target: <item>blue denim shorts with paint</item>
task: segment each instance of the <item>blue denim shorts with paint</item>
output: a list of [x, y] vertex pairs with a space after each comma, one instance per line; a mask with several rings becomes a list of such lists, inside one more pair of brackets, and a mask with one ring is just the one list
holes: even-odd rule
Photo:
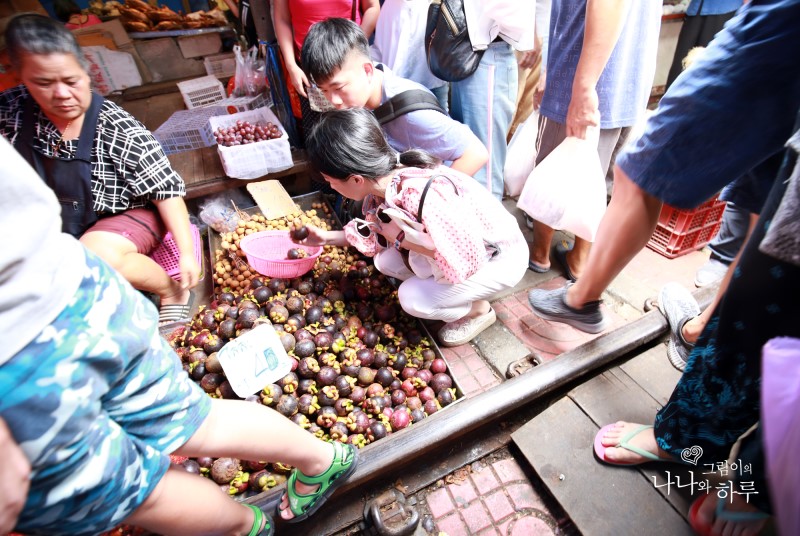
[[72, 301], [50, 325], [12, 359], [0, 366], [0, 413], [32, 465], [30, 492], [15, 529], [26, 534], [95, 534], [114, 527], [132, 513], [149, 496], [169, 467], [168, 455], [186, 442], [197, 430], [210, 411], [210, 399], [184, 372], [177, 356], [158, 333], [156, 307], [94, 255], [86, 251], [86, 273]]

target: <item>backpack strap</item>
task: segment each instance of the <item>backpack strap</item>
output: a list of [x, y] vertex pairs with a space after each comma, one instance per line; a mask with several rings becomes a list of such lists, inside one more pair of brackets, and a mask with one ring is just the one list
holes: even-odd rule
[[424, 187], [420, 197], [419, 206], [418, 204], [417, 221], [422, 223], [422, 212], [426, 196], [430, 187], [434, 180], [440, 177], [447, 179], [453, 187], [454, 191], [458, 196], [458, 191], [457, 187], [454, 182], [450, 178], [443, 175], [436, 175], [429, 179]]
[[410, 89], [397, 94], [376, 108], [373, 112], [379, 123], [383, 125], [411, 112], [421, 110], [434, 110], [446, 115], [446, 111], [442, 108], [435, 96], [426, 90], [418, 89]]

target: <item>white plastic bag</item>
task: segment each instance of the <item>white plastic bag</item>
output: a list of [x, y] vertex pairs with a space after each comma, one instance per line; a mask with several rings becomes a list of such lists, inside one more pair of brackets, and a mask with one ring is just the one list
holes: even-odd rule
[[593, 242], [606, 207], [606, 187], [597, 149], [599, 129], [588, 129], [586, 141], [575, 137], [568, 137], [534, 168], [527, 180], [518, 201], [518, 207], [535, 220], [539, 221], [555, 229], [564, 229], [587, 241]]
[[520, 195], [526, 180], [534, 168], [536, 157], [536, 142], [539, 116], [538, 112], [533, 112], [524, 122], [517, 127], [509, 143], [504, 170], [504, 182], [507, 195], [513, 197]]

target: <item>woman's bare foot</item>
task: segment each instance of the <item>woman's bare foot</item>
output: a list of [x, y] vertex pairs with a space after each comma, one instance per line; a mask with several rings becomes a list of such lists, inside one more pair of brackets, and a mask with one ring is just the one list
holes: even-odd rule
[[176, 283], [176, 287], [174, 288], [174, 292], [167, 295], [160, 296], [160, 303], [163, 307], [163, 305], [183, 305], [189, 302], [190, 296], [190, 290], [180, 288], [179, 284]]
[[[697, 513], [698, 524], [705, 527], [712, 526], [710, 534], [714, 536], [755, 536], [759, 534], [766, 524], [767, 518], [748, 520], [730, 520], [716, 515], [719, 499], [717, 495], [712, 493], [709, 497], [704, 498]], [[723, 511], [733, 513], [762, 513], [753, 506], [741, 495], [734, 494], [723, 499]]]
[[[605, 457], [608, 461], [625, 464], [635, 464], [648, 462], [652, 460], [623, 447], [617, 447], [625, 436], [645, 425], [619, 421], [606, 432], [600, 441], [605, 448]], [[653, 428], [645, 428], [628, 440], [629, 444], [666, 460], [671, 460], [672, 456], [657, 446]]]

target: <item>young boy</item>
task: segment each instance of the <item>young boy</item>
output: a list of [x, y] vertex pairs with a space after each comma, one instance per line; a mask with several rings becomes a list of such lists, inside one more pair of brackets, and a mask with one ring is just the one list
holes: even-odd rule
[[[307, 75], [323, 92], [328, 100], [338, 109], [353, 108], [363, 108], [374, 110], [397, 94], [412, 89], [428, 90], [418, 83], [395, 76], [385, 65], [371, 62], [368, 41], [362, 30], [354, 23], [346, 19], [331, 18], [312, 26], [303, 44], [301, 56], [301, 63]], [[472, 176], [488, 161], [488, 154], [484, 145], [469, 128], [437, 110], [424, 109], [410, 112], [382, 125], [391, 147], [400, 152], [410, 149], [421, 149], [449, 164], [454, 169]]]
[[[324, 443], [273, 410], [259, 404], [210, 398], [188, 377], [170, 346], [157, 334], [157, 310], [142, 294], [71, 236], [62, 233], [58, 199], [13, 147], [0, 135], [3, 193], [0, 197], [0, 226], [5, 236], [0, 253], [0, 375], [0, 452], [10, 453], [0, 464], [16, 464], [15, 478], [29, 469], [18, 457], [17, 444], [30, 465], [30, 485], [24, 507], [15, 523], [13, 519], [21, 495], [0, 501], [0, 532], [12, 525], [25, 534], [98, 534], [124, 521], [159, 534], [271, 535], [274, 529], [269, 513], [229, 499], [212, 481], [170, 467], [169, 453], [191, 456], [235, 457], [247, 460], [279, 460], [297, 467], [279, 510], [286, 521], [305, 519], [320, 507], [327, 496], [355, 470], [357, 452], [348, 445]], [[5, 436], [4, 420], [12, 437]], [[25, 221], [25, 232], [16, 231]]]

